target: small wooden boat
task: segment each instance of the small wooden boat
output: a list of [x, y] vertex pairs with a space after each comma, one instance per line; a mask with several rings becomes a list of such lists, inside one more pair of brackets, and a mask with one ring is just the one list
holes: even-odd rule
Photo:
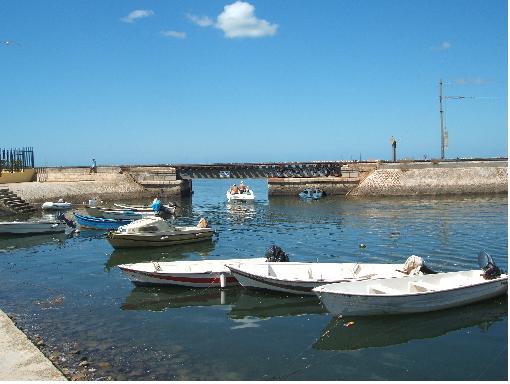
[[152, 216], [152, 217], [156, 216], [156, 213], [152, 211], [142, 212], [138, 212], [122, 209], [114, 209], [103, 207], [85, 206], [85, 210], [89, 216], [108, 219], [125, 220], [130, 220], [132, 221], [141, 219], [147, 217]]
[[461, 306], [495, 297], [506, 293], [508, 286], [508, 276], [504, 274], [488, 277], [485, 269], [440, 273], [427, 275], [378, 280], [358, 281], [323, 285], [313, 289], [329, 312], [335, 315], [345, 316], [388, 315], [428, 312]]
[[118, 266], [127, 277], [136, 285], [182, 286], [199, 288], [220, 287], [237, 284], [237, 280], [230, 272], [226, 265], [234, 265], [238, 263], [259, 262], [263, 262], [264, 258], [256, 258], [254, 259], [238, 259], [216, 260], [185, 261], [163, 262], [151, 262], [131, 264], [122, 264]]
[[64, 232], [66, 228], [66, 224], [64, 222], [57, 220], [39, 220], [37, 221], [22, 221], [4, 222], [0, 222], [0, 235], [20, 235], [41, 234], [60, 233]]
[[42, 204], [41, 208], [44, 210], [66, 210], [71, 208], [72, 206], [71, 202], [66, 202], [61, 199], [57, 202], [46, 202]]
[[[114, 206], [120, 209], [133, 211], [136, 212], [141, 212], [154, 213], [154, 209], [150, 206], [144, 205], [135, 205], [119, 204], [115, 203]], [[176, 205], [172, 203], [167, 203], [169, 204], [162, 204], [160, 210], [162, 212], [168, 214], [174, 214], [176, 209]]]
[[74, 215], [78, 224], [82, 227], [86, 228], [107, 230], [116, 229], [121, 226], [128, 224], [133, 221], [132, 219], [124, 220], [113, 219], [109, 219], [98, 217], [83, 215], [79, 214], [75, 212]]
[[319, 199], [324, 195], [324, 193], [321, 189], [317, 188], [306, 188], [301, 192], [299, 193], [299, 197], [306, 199], [318, 200]]
[[207, 223], [205, 226], [190, 226], [184, 227], [172, 226], [165, 220], [159, 217], [149, 217], [144, 219], [136, 220], [129, 224], [121, 226], [115, 231], [109, 232], [107, 239], [114, 248], [141, 247], [158, 247], [171, 245], [192, 243], [211, 239], [214, 233], [213, 229], [207, 227]]
[[244, 192], [240, 193], [231, 193], [231, 189], [227, 190], [226, 195], [228, 201], [253, 201], [255, 198], [253, 191], [247, 188]]
[[373, 264], [351, 263], [318, 263], [296, 262], [271, 262], [230, 265], [229, 268], [240, 284], [247, 288], [268, 290], [305, 295], [314, 295], [313, 288], [326, 284], [374, 279], [402, 277], [412, 273], [418, 273], [423, 265], [422, 259], [413, 255], [403, 264]]

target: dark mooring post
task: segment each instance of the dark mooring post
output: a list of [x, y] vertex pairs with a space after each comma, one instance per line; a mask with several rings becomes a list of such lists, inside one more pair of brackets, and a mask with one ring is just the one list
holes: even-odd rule
[[396, 148], [397, 142], [395, 138], [393, 136], [390, 140], [390, 142], [392, 146], [392, 161], [395, 162], [396, 162]]

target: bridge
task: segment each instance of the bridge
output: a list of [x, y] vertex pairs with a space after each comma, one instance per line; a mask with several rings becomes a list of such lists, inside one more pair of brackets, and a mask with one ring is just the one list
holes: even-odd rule
[[175, 168], [177, 179], [200, 178], [304, 178], [333, 176], [338, 177], [342, 176], [341, 170], [343, 163], [338, 161], [320, 161], [318, 162], [299, 162], [277, 163], [225, 163], [203, 164], [173, 164], [170, 166]]

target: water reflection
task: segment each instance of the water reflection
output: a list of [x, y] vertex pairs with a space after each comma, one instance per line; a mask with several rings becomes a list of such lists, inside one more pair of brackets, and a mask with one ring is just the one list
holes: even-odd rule
[[63, 233], [56, 234], [46, 234], [25, 236], [5, 237], [0, 237], [0, 251], [6, 252], [7, 251], [19, 249], [25, 249], [39, 246], [45, 244], [63, 244], [67, 238], [67, 235]]
[[139, 249], [135, 248], [115, 249], [110, 256], [105, 265], [108, 270], [120, 264], [124, 264], [154, 261], [172, 261], [184, 259], [190, 256], [194, 256], [207, 257], [214, 249], [216, 242], [214, 241], [207, 241], [190, 244], [183, 244], [164, 247], [150, 247]]
[[[444, 335], [450, 332], [477, 326], [486, 331], [493, 323], [501, 321], [506, 317], [508, 304], [507, 296], [468, 306], [422, 314], [403, 316], [386, 316], [351, 318], [345, 319], [334, 317], [317, 341], [313, 345], [313, 349], [324, 350], [355, 350], [373, 347], [381, 347], [405, 343], [412, 340], [432, 338]], [[355, 322], [350, 326], [346, 326], [351, 321]]]
[[230, 306], [229, 318], [234, 320], [254, 318], [267, 319], [274, 317], [295, 316], [310, 314], [320, 314], [327, 313], [317, 298], [312, 296], [302, 297], [295, 295], [284, 295], [247, 290], [241, 287], [233, 287], [222, 290], [216, 288], [206, 289], [192, 289], [176, 287], [135, 287], [120, 307], [124, 310], [136, 310], [159, 311], [174, 308], [201, 307], [220, 305], [226, 305]]

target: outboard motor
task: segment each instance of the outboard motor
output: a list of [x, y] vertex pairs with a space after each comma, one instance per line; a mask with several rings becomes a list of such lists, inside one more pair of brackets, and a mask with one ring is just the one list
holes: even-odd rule
[[266, 252], [265, 257], [266, 255], [266, 262], [288, 262], [289, 258], [287, 254], [279, 247], [275, 245], [272, 245]]
[[478, 263], [484, 273], [483, 274], [484, 279], [490, 280], [499, 277], [503, 271], [498, 267], [497, 267], [494, 261], [490, 255], [484, 250], [481, 250], [478, 255]]
[[60, 220], [64, 221], [68, 226], [72, 228], [76, 228], [76, 225], [74, 221], [66, 218], [64, 214], [62, 213], [61, 213], [56, 217]]

